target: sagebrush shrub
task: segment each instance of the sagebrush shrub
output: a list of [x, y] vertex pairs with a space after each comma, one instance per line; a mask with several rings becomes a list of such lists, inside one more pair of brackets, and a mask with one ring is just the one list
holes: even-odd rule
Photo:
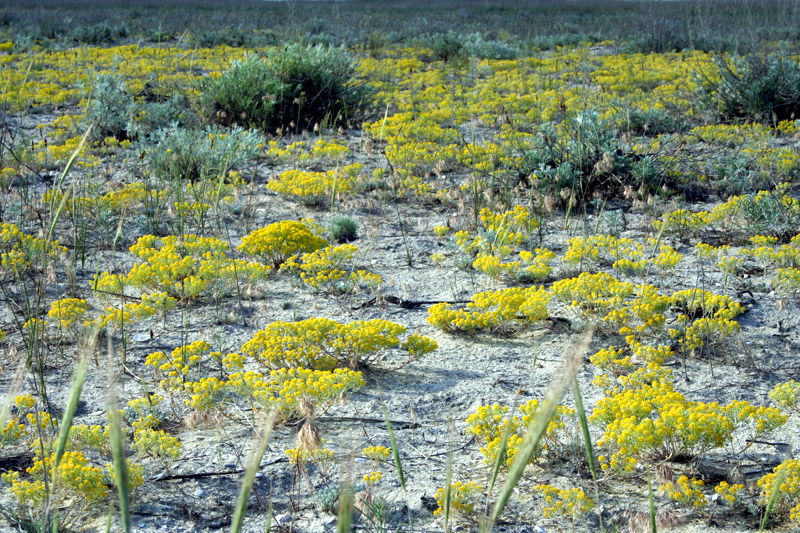
[[263, 59], [253, 56], [236, 64], [221, 76], [207, 81], [202, 89], [202, 104], [208, 120], [226, 126], [236, 125], [273, 132], [277, 129], [299, 130], [304, 128], [311, 129], [316, 125], [345, 125], [370, 103], [373, 91], [356, 79], [356, 65], [353, 59], [344, 49], [319, 46], [308, 47], [292, 44], [281, 49], [269, 51]]
[[186, 129], [173, 126], [155, 131], [147, 144], [142, 145], [145, 160], [150, 170], [156, 178], [167, 181], [194, 182], [209, 179], [216, 180], [227, 171], [240, 168], [257, 157], [262, 146], [263, 140], [260, 135], [253, 131], [245, 131], [238, 127], [226, 133], [214, 130], [207, 131]]
[[715, 105], [715, 110], [724, 119], [731, 120], [740, 119], [762, 121], [762, 120], [775, 121], [794, 119], [800, 106], [800, 66], [797, 61], [777, 53], [767, 54], [750, 54], [746, 56], [739, 56], [728, 62], [721, 58], [717, 58], [716, 63], [719, 69], [720, 81], [703, 84], [706, 95]]
[[89, 101], [86, 112], [86, 120], [95, 125], [92, 135], [94, 139], [101, 140], [107, 137], [111, 137], [122, 140], [131, 138], [130, 127], [135, 111], [135, 106], [133, 97], [127, 90], [125, 82], [121, 76], [113, 74], [100, 74], [94, 79], [89, 97]]

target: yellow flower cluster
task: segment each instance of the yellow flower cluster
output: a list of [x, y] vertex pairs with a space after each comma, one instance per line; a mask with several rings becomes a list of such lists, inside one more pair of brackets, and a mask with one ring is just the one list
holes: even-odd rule
[[653, 221], [654, 229], [670, 233], [676, 233], [686, 236], [695, 235], [706, 229], [714, 227], [731, 232], [735, 230], [743, 232], [749, 237], [754, 236], [753, 229], [759, 227], [752, 224], [752, 213], [772, 211], [779, 207], [784, 217], [797, 217], [800, 213], [800, 201], [786, 194], [786, 185], [779, 185], [772, 191], [760, 191], [754, 194], [730, 197], [726, 202], [716, 206], [712, 211], [701, 211], [693, 213], [681, 209], [665, 214], [658, 220]]
[[328, 245], [326, 240], [316, 235], [307, 225], [302, 222], [290, 220], [284, 220], [256, 230], [242, 238], [242, 243], [238, 249], [278, 269], [290, 256], [302, 253], [310, 253]]
[[49, 319], [59, 328], [65, 330], [69, 330], [88, 310], [88, 304], [84, 299], [70, 298], [53, 301], [47, 315]]
[[[281, 413], [289, 416], [297, 411], [303, 403], [307, 402], [324, 412], [338, 399], [345, 393], [357, 390], [366, 385], [361, 372], [338, 368], [331, 371], [310, 370], [301, 368], [282, 368], [270, 372], [268, 380], [254, 381], [253, 398], [263, 406], [268, 409], [277, 407]], [[233, 386], [237, 381], [237, 375], [233, 374], [229, 380]]]
[[490, 330], [513, 330], [526, 327], [535, 322], [546, 319], [549, 315], [548, 308], [550, 293], [543, 288], [533, 286], [528, 288], [510, 288], [484, 292], [474, 295], [464, 310], [453, 310], [448, 303], [437, 303], [430, 307], [427, 321], [432, 325], [446, 332], [458, 332], [471, 333]]
[[773, 472], [762, 477], [757, 481], [757, 485], [761, 490], [761, 500], [764, 505], [768, 501], [772, 493], [774, 485], [778, 480], [782, 478], [781, 484], [779, 487], [777, 500], [773, 512], [780, 513], [789, 512], [791, 520], [796, 522], [800, 522], [800, 460], [794, 459], [787, 459], [778, 466], [773, 469]]
[[[458, 481], [451, 484], [449, 493], [450, 499], [449, 505], [452, 514], [463, 519], [470, 520], [474, 518], [475, 509], [478, 499], [482, 493], [483, 487], [472, 481], [465, 483]], [[435, 497], [438, 507], [434, 512], [434, 516], [439, 516], [443, 514], [446, 504], [445, 499], [447, 490], [443, 487], [436, 490]]]
[[299, 367], [322, 370], [330, 370], [338, 366], [356, 367], [374, 365], [383, 360], [385, 351], [396, 348], [406, 351], [413, 360], [433, 351], [437, 348], [436, 342], [426, 337], [411, 334], [404, 343], [400, 338], [406, 331], [402, 325], [379, 319], [342, 324], [333, 320], [324, 318], [312, 318], [303, 321], [293, 322], [276, 322], [257, 332], [241, 349], [242, 354], [259, 362], [270, 369]]
[[701, 479], [689, 478], [685, 475], [681, 475], [675, 482], [668, 482], [660, 487], [661, 491], [666, 494], [672, 499], [684, 505], [697, 509], [702, 509], [707, 505], [708, 501], [705, 495], [702, 491], [704, 483]]
[[354, 190], [358, 183], [358, 178], [364, 166], [359, 163], [354, 163], [337, 169], [324, 172], [317, 172], [294, 170], [284, 172], [267, 184], [268, 189], [282, 195], [294, 197], [308, 205], [320, 205], [331, 200], [333, 194], [348, 193]]
[[67, 257], [67, 248], [60, 245], [58, 240], [50, 241], [29, 235], [20, 230], [16, 225], [7, 223], [0, 223], [0, 262], [3, 270], [20, 279], [28, 270], [41, 271], [49, 264]]
[[358, 257], [358, 246], [347, 244], [335, 246], [328, 246], [309, 253], [291, 257], [284, 262], [282, 269], [289, 272], [298, 272], [301, 279], [305, 284], [322, 292], [334, 295], [348, 294], [358, 290], [373, 290], [380, 286], [383, 281], [380, 275], [361, 269], [357, 269], [355, 264]]
[[382, 478], [382, 471], [371, 471], [363, 476], [363, 480], [365, 484], [369, 486], [373, 486], [380, 482]]
[[162, 352], [155, 352], [148, 355], [145, 361], [145, 365], [154, 367], [163, 378], [160, 385], [163, 389], [172, 391], [183, 389], [188, 375], [193, 368], [199, 367], [203, 356], [209, 353], [211, 345], [204, 341], [196, 341], [187, 345], [178, 347], [173, 350], [169, 358]]
[[309, 462], [319, 466], [320, 468], [324, 468], [329, 464], [335, 460], [335, 453], [331, 450], [323, 448], [309, 449], [302, 447], [284, 450], [289, 460], [290, 464], [298, 466], [302, 466]]
[[800, 383], [794, 380], [790, 380], [790, 381], [776, 385], [770, 393], [770, 398], [774, 403], [783, 408], [791, 410], [800, 414], [800, 406], [798, 406], [798, 402], [800, 399]]
[[631, 387], [618, 390], [610, 397], [601, 399], [589, 420], [604, 430], [604, 434], [597, 445], [611, 453], [610, 457], [598, 456], [603, 469], [611, 473], [625, 474], [633, 472], [642, 461], [654, 456], [670, 458], [682, 454], [699, 455], [711, 449], [720, 447], [731, 441], [733, 431], [742, 427], [749, 428], [753, 439], [782, 426], [788, 419], [775, 408], [755, 407], [746, 402], [735, 401], [727, 406], [689, 401], [681, 394], [675, 391], [667, 376], [650, 375], [646, 380], [640, 380]]
[[683, 291], [678, 291], [672, 295], [672, 304], [680, 308], [681, 312], [677, 317], [677, 321], [682, 327], [669, 329], [670, 335], [678, 340], [685, 350], [690, 350], [714, 343], [732, 335], [740, 330], [740, 325], [732, 319], [746, 311], [743, 306], [727, 296], [714, 294], [700, 289], [691, 289]]
[[184, 301], [195, 299], [210, 289], [223, 292], [235, 286], [237, 279], [247, 279], [251, 284], [265, 279], [271, 267], [256, 263], [232, 259], [227, 256], [228, 244], [218, 239], [191, 235], [158, 237], [151, 235], [144, 235], [129, 250], [143, 261], [135, 264], [126, 276], [107, 273], [96, 276], [93, 288], [98, 291], [121, 295], [126, 285], [138, 288], [144, 293], [162, 292], [173, 298]]
[[551, 292], [556, 298], [569, 304], [573, 308], [578, 310], [586, 316], [601, 318], [610, 312], [621, 308], [623, 303], [634, 291], [634, 284], [622, 282], [603, 272], [595, 274], [582, 273], [578, 277], [556, 281], [551, 287]]
[[544, 498], [544, 507], [543, 512], [545, 518], [554, 518], [560, 516], [568, 517], [573, 521], [591, 511], [594, 507], [594, 501], [585, 494], [584, 491], [578, 488], [566, 489], [559, 489], [553, 486], [544, 484], [540, 484], [534, 487], [534, 490], [541, 493]]
[[741, 493], [745, 487], [741, 484], [737, 484], [731, 485], [725, 481], [721, 481], [715, 488], [715, 491], [724, 502], [730, 507], [734, 508]]
[[64, 505], [68, 500], [75, 509], [87, 509], [99, 503], [108, 496], [108, 489], [105, 483], [102, 469], [91, 465], [85, 455], [79, 451], [65, 451], [57, 467], [53, 468], [55, 460], [55, 453], [43, 456], [39, 453], [39, 449], [35, 448], [36, 452], [33, 465], [26, 469], [27, 476], [23, 479], [17, 471], [1, 474], [0, 479], [10, 485], [10, 490], [19, 505], [40, 516], [49, 500]]
[[361, 454], [366, 458], [378, 463], [385, 461], [389, 458], [391, 451], [389, 448], [382, 446], [370, 446], [363, 449]]
[[278, 141], [270, 141], [266, 153], [267, 157], [279, 163], [295, 162], [312, 163], [319, 163], [330, 162], [337, 163], [343, 160], [345, 156], [350, 153], [350, 149], [346, 146], [335, 141], [320, 138], [310, 144], [304, 141], [298, 141], [290, 144], [283, 149]]
[[[492, 465], [496, 462], [502, 444], [503, 436], [507, 432], [508, 436], [503, 464], [506, 468], [512, 465], [529, 425], [539, 411], [541, 402], [533, 398], [518, 408], [521, 416], [508, 416], [509, 408], [498, 404], [479, 406], [475, 412], [466, 419], [466, 432], [475, 436], [483, 445], [480, 450], [486, 463]], [[556, 452], [568, 441], [567, 428], [571, 427], [575, 414], [574, 410], [563, 406], [558, 406], [555, 413], [546, 430], [543, 443], [539, 446], [539, 451], [546, 453]], [[531, 460], [537, 459], [538, 455]]]
[[[527, 208], [517, 205], [511, 210], [503, 212], [496, 212], [484, 207], [480, 212], [480, 225], [476, 233], [463, 230], [455, 233], [451, 238], [452, 244], [462, 257], [456, 258], [456, 264], [464, 267], [471, 263], [474, 268], [492, 277], [540, 281], [547, 277], [552, 270], [550, 264], [556, 257], [550, 250], [537, 248], [534, 253], [527, 250], [520, 250], [520, 261], [504, 262], [517, 248], [529, 246], [533, 231], [539, 224]], [[449, 232], [449, 227], [439, 226], [433, 230], [440, 237], [445, 237]]]
[[156, 430], [148, 427], [144, 427], [135, 431], [132, 445], [132, 449], [141, 454], [150, 456], [167, 462], [178, 459], [182, 454], [182, 446], [178, 439], [162, 430]]
[[496, 255], [479, 252], [472, 266], [477, 270], [485, 273], [490, 277], [498, 279], [506, 278], [512, 280], [539, 282], [544, 281], [551, 273], [554, 268], [550, 265], [556, 256], [553, 252], [547, 249], [536, 248], [534, 252], [524, 251], [519, 252], [520, 261], [503, 262], [501, 258]]

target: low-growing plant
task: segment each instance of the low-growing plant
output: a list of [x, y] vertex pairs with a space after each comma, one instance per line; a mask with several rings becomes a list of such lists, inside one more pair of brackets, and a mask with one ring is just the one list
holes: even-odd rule
[[284, 220], [256, 230], [242, 238], [242, 243], [238, 248], [246, 253], [277, 269], [289, 258], [299, 253], [310, 253], [328, 245], [327, 241], [314, 233], [306, 224], [301, 221]]
[[345, 216], [336, 216], [331, 221], [331, 236], [333, 240], [339, 243], [346, 243], [358, 239], [358, 223], [354, 218]]
[[435, 350], [438, 344], [432, 339], [414, 334], [409, 336], [403, 341], [401, 337], [406, 331], [404, 326], [380, 319], [354, 322], [343, 324], [326, 318], [314, 318], [296, 322], [276, 322], [257, 332], [252, 339], [242, 346], [242, 354], [254, 359], [271, 369], [299, 367], [323, 370], [330, 370], [337, 367], [357, 368], [367, 366], [387, 366], [383, 361], [386, 350], [397, 349], [407, 353], [407, 359], [399, 364], [417, 359]]
[[357, 267], [359, 249], [355, 245], [347, 244], [342, 244], [337, 246], [329, 246], [312, 252], [294, 256], [286, 261], [281, 268], [282, 271], [298, 273], [303, 283], [319, 291], [333, 295], [351, 294], [357, 291], [369, 291], [377, 289], [383, 282], [381, 276]]
[[[480, 450], [486, 464], [493, 465], [498, 459], [504, 437], [507, 432], [506, 445], [500, 465], [506, 468], [513, 464], [530, 423], [540, 412], [540, 400], [532, 399], [519, 407], [519, 415], [509, 416], [509, 408], [498, 404], [479, 406], [476, 412], [466, 419], [467, 433], [475, 435], [482, 446]], [[545, 457], [557, 457], [564, 449], [570, 438], [571, 432], [575, 425], [575, 410], [559, 405], [543, 436], [543, 442], [531, 458], [531, 463]]]

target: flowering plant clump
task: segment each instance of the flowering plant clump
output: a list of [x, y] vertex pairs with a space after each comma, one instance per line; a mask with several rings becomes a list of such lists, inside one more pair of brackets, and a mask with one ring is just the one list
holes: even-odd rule
[[674, 500], [686, 506], [698, 509], [702, 509], [708, 504], [708, 500], [702, 490], [705, 486], [702, 480], [693, 478], [689, 479], [686, 475], [682, 475], [674, 482], [668, 482], [660, 487], [660, 490]]
[[363, 164], [355, 163], [335, 170], [331, 170], [324, 172], [317, 172], [294, 170], [284, 172], [267, 184], [267, 188], [279, 194], [296, 198], [307, 205], [320, 205], [331, 200], [332, 196], [339, 193], [351, 193], [358, 184], [358, 178], [363, 168]]
[[773, 402], [782, 408], [791, 410], [796, 413], [800, 413], [800, 406], [798, 406], [798, 401], [800, 401], [800, 383], [794, 380], [790, 380], [790, 381], [776, 385], [770, 393], [770, 397]]
[[277, 269], [290, 257], [302, 253], [310, 253], [328, 245], [326, 240], [316, 235], [304, 222], [285, 220], [256, 230], [244, 237], [239, 249], [269, 265]]
[[772, 473], [767, 474], [757, 481], [757, 486], [761, 489], [760, 496], [762, 504], [766, 505], [772, 493], [775, 483], [782, 478], [778, 493], [778, 497], [773, 512], [786, 515], [787, 511], [792, 522], [800, 522], [800, 461], [793, 459], [787, 459], [773, 469]]
[[162, 293], [181, 301], [190, 301], [210, 290], [223, 292], [236, 285], [236, 279], [247, 279], [251, 284], [265, 279], [271, 268], [262, 264], [233, 259], [227, 256], [228, 244], [218, 239], [191, 235], [159, 237], [147, 235], [140, 238], [131, 248], [131, 252], [144, 261], [134, 265], [126, 276], [104, 273], [96, 277], [93, 289], [121, 296], [125, 286], [139, 288], [143, 294]]
[[560, 300], [570, 304], [570, 306], [585, 315], [603, 318], [610, 312], [620, 308], [624, 301], [634, 292], [634, 285], [626, 282], [620, 282], [608, 274], [602, 272], [595, 274], [582, 273], [576, 278], [572, 278], [556, 281], [551, 288], [552, 294]]
[[[484, 443], [480, 450], [487, 464], [494, 464], [500, 451], [504, 433], [508, 435], [503, 465], [509, 467], [513, 462], [529, 425], [540, 409], [540, 403], [538, 399], [533, 399], [518, 408], [521, 416], [508, 416], [509, 408], [498, 404], [479, 406], [476, 412], [466, 419], [467, 427], [467, 433], [475, 435], [480, 443]], [[543, 443], [538, 449], [541, 453], [553, 455], [558, 453], [568, 439], [568, 428], [573, 427], [574, 410], [563, 406], [559, 406], [549, 424], [545, 433]], [[539, 454], [530, 459], [536, 460]]]
[[740, 330], [740, 325], [732, 319], [746, 311], [742, 305], [723, 295], [718, 295], [698, 289], [692, 289], [685, 291], [678, 291], [672, 295], [672, 303], [681, 311], [676, 318], [681, 328], [670, 328], [669, 332], [672, 337], [677, 339], [684, 349], [689, 350], [719, 341], [734, 334]]
[[[503, 212], [496, 212], [484, 207], [480, 212], [480, 225], [475, 233], [463, 230], [457, 232], [449, 237], [452, 246], [457, 252], [456, 265], [465, 268], [470, 266], [494, 278], [505, 278], [513, 280], [542, 281], [552, 272], [551, 264], [556, 255], [549, 250], [537, 248], [532, 253], [528, 248], [532, 239], [532, 232], [540, 225], [527, 208], [517, 205], [511, 210]], [[433, 231], [442, 238], [448, 235], [450, 229], [445, 226], [437, 226]], [[519, 261], [506, 261], [516, 250], [519, 251]]]
[[73, 325], [79, 321], [88, 310], [88, 304], [84, 299], [70, 298], [53, 301], [47, 315], [51, 322], [57, 327], [63, 330], [70, 330]]
[[453, 310], [448, 303], [433, 304], [429, 309], [428, 323], [447, 332], [457, 332], [472, 333], [480, 331], [517, 330], [549, 317], [548, 306], [550, 295], [544, 288], [532, 286], [528, 288], [511, 288], [485, 292], [474, 295], [464, 310]]
[[550, 485], [540, 484], [534, 487], [536, 491], [541, 493], [545, 500], [544, 514], [545, 518], [552, 518], [560, 516], [568, 517], [573, 521], [591, 511], [594, 507], [594, 501], [585, 494], [584, 491], [578, 488], [566, 489], [559, 489]]
[[301, 280], [307, 285], [322, 292], [334, 295], [346, 294], [358, 290], [373, 290], [380, 286], [383, 281], [380, 275], [361, 269], [357, 269], [356, 262], [358, 255], [358, 249], [355, 245], [344, 244], [334, 247], [328, 246], [309, 253], [291, 257], [283, 264], [282, 269], [287, 272], [298, 272]]
[[[645, 248], [642, 244], [626, 238], [618, 238], [611, 235], [597, 235], [588, 237], [574, 237], [569, 240], [569, 246], [564, 258], [564, 262], [579, 265], [583, 268], [597, 264], [607, 264], [619, 272], [629, 274], [644, 274], [649, 264], [654, 265], [656, 269], [662, 272], [673, 271], [682, 258], [673, 248], [665, 244], [658, 245], [657, 240], [649, 239], [648, 244], [653, 252], [653, 257], [648, 260]], [[657, 245], [659, 253], [656, 257], [654, 252]]]
[[301, 410], [308, 410], [309, 404], [315, 416], [325, 412], [346, 393], [358, 390], [366, 385], [361, 372], [338, 368], [331, 371], [312, 370], [301, 368], [283, 368], [276, 370], [272, 370], [269, 375], [233, 373], [228, 380], [229, 389], [241, 392], [248, 387], [253, 398], [259, 405], [268, 410], [275, 408], [286, 417], [298, 414], [308, 418], [308, 413], [302, 413]]
[[623, 474], [631, 473], [649, 459], [658, 458], [671, 458], [683, 454], [698, 456], [710, 450], [730, 443], [734, 430], [745, 428], [753, 439], [768, 433], [784, 424], [788, 419], [775, 408], [755, 407], [746, 402], [735, 401], [726, 406], [689, 401], [681, 394], [675, 391], [667, 375], [658, 376], [652, 374], [624, 388], [616, 389], [611, 397], [600, 399], [589, 420], [603, 429], [604, 434], [597, 445], [610, 452], [610, 456], [598, 456], [602, 469], [610, 473]]
[[30, 271], [38, 272], [43, 271], [47, 266], [67, 257], [68, 253], [67, 248], [60, 245], [58, 240], [50, 241], [29, 235], [23, 232], [15, 224], [0, 223], [0, 265], [3, 271], [18, 279]]
[[[470, 521], [475, 521], [475, 512], [478, 499], [482, 495], [483, 487], [472, 481], [465, 483], [458, 481], [450, 485], [450, 500], [449, 505], [452, 513], [462, 519]], [[445, 499], [447, 490], [443, 487], [436, 490], [435, 497], [438, 507], [434, 512], [434, 516], [439, 516], [443, 514], [446, 504]]]
[[[59, 505], [58, 523], [60, 527], [79, 527], [87, 514], [106, 507], [109, 494], [108, 479], [114, 479], [106, 460], [110, 460], [111, 454], [108, 428], [97, 425], [74, 424], [70, 427], [63, 455], [56, 464], [56, 442], [59, 436], [58, 423], [46, 412], [37, 410], [38, 401], [29, 394], [16, 396], [14, 402], [15, 411], [0, 433], [0, 447], [9, 444], [22, 445], [33, 454], [33, 464], [23, 470], [5, 472], [0, 478], [10, 486], [10, 491], [17, 507], [13, 515], [47, 519], [48, 505]], [[142, 465], [129, 460], [129, 490], [136, 490], [143, 482]]]
[[746, 488], [741, 484], [737, 484], [731, 485], [725, 481], [721, 481], [715, 488], [715, 492], [725, 504], [732, 508], [736, 508], [739, 502], [742, 491]]
[[257, 332], [252, 339], [242, 346], [242, 354], [259, 362], [270, 369], [300, 367], [324, 370], [330, 370], [338, 366], [353, 368], [374, 365], [382, 361], [384, 353], [390, 349], [399, 349], [406, 352], [411, 360], [424, 356], [437, 348], [436, 342], [429, 338], [411, 334], [402, 342], [401, 337], [406, 331], [402, 325], [379, 319], [342, 324], [326, 318], [313, 318], [297, 322], [276, 322]]

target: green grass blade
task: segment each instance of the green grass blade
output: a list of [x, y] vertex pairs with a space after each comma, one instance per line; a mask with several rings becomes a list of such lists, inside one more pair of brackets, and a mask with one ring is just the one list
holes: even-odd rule
[[267, 521], [265, 533], [270, 533], [273, 513], [273, 498], [272, 485], [271, 483], [270, 488], [268, 506]]
[[452, 493], [451, 495], [452, 471], [452, 454], [449, 450], [447, 458], [444, 500], [444, 529], [445, 533], [449, 532], [449, 519], [451, 511], [451, 501]]
[[[484, 517], [488, 515], [488, 511], [489, 499], [492, 493], [502, 465], [506, 461], [508, 442], [511, 431], [511, 423], [518, 406], [519, 396], [519, 391], [518, 391], [509, 414], [504, 423], [504, 428], [498, 453], [494, 463], [493, 468], [488, 487], [487, 494], [486, 506], [484, 510]], [[536, 354], [534, 357], [534, 369], [535, 367]]]
[[399, 450], [386, 406], [381, 398], [381, 405], [384, 416], [391, 447], [396, 470], [400, 484], [406, 499], [406, 507], [408, 511], [408, 518], [410, 531], [413, 533], [413, 521], [411, 513], [411, 507], [408, 501], [408, 492], [406, 489], [405, 478], [399, 454]]
[[[55, 188], [60, 191], [65, 178], [84, 146], [95, 124], [91, 124], [87, 129], [76, 148], [72, 154], [65, 167]], [[45, 240], [49, 242], [51, 240], [55, 226], [59, 219], [61, 214], [65, 208], [71, 194], [65, 193], [62, 197], [59, 205], [54, 214]], [[72, 188], [74, 190], [74, 184]]]
[[59, 429], [59, 434], [55, 452], [54, 468], [57, 468], [64, 453], [73, 419], [82, 391], [86, 376], [89, 358], [83, 355], [74, 369], [73, 382], [71, 386], [68, 399], [62, 417]]
[[[354, 508], [354, 502], [351, 484], [352, 484], [350, 472], [342, 477], [344, 478], [340, 487], [339, 500], [339, 504], [337, 516], [337, 533], [351, 533], [352, 527]], [[352, 466], [347, 469], [351, 470]]]
[[[111, 340], [108, 336], [107, 355], [108, 387], [108, 424], [110, 444], [114, 469], [114, 482], [117, 488], [120, 510], [120, 518], [124, 532], [129, 533], [132, 527], [130, 511], [130, 490], [128, 466], [125, 454], [125, 442], [121, 427], [121, 413], [117, 405], [114, 365], [114, 352]], [[95, 340], [99, 331], [95, 330], [94, 335]]]
[[514, 489], [521, 478], [526, 467], [536, 450], [566, 391], [574, 379], [586, 350], [593, 334], [594, 328], [589, 327], [580, 337], [575, 345], [567, 348], [564, 355], [564, 365], [558, 377], [552, 381], [543, 401], [539, 413], [531, 421], [510, 469], [506, 480], [501, 490], [490, 518], [490, 528], [496, 523], [509, 501]]
[[600, 523], [600, 527], [601, 531], [605, 531], [599, 504], [600, 500], [599, 495], [597, 468], [594, 455], [592, 442], [587, 418], [577, 377], [573, 381], [573, 393], [575, 400], [576, 410], [581, 426], [583, 442], [587, 457], [587, 460], [593, 481], [595, 501], [595, 505]]
[[764, 515], [760, 524], [759, 531], [764, 531], [770, 516], [781, 492], [780, 488], [784, 481], [787, 473], [788, 468], [783, 468], [777, 467], [781, 469], [778, 471], [773, 483], [770, 493], [767, 505], [764, 511]]
[[397, 445], [395, 436], [388, 413], [384, 403], [381, 403], [391, 447], [396, 470], [401, 487], [406, 492], [405, 479]]
[[127, 461], [125, 456], [124, 439], [121, 428], [120, 413], [116, 406], [116, 401], [113, 401], [109, 410], [109, 437], [113, 463], [114, 467], [114, 482], [117, 488], [120, 510], [120, 519], [122, 524], [122, 528], [125, 533], [129, 533], [132, 528], [130, 509], [130, 492], [129, 475]]
[[262, 459], [264, 454], [275, 423], [277, 412], [272, 412], [265, 421], [261, 429], [261, 435], [257, 445], [251, 451], [247, 467], [240, 490], [236, 507], [232, 521], [230, 533], [238, 533], [241, 531], [249, 497], [251, 491]]
[[589, 466], [593, 478], [596, 482], [597, 478], [596, 464], [593, 451], [593, 447], [589, 430], [588, 421], [583, 403], [578, 381], [576, 378], [573, 382], [573, 392], [575, 400], [576, 410], [581, 427], [583, 440]]
[[651, 533], [657, 533], [657, 525], [655, 507], [653, 491], [652, 484], [652, 479], [648, 479], [649, 495], [649, 515], [650, 527]]

